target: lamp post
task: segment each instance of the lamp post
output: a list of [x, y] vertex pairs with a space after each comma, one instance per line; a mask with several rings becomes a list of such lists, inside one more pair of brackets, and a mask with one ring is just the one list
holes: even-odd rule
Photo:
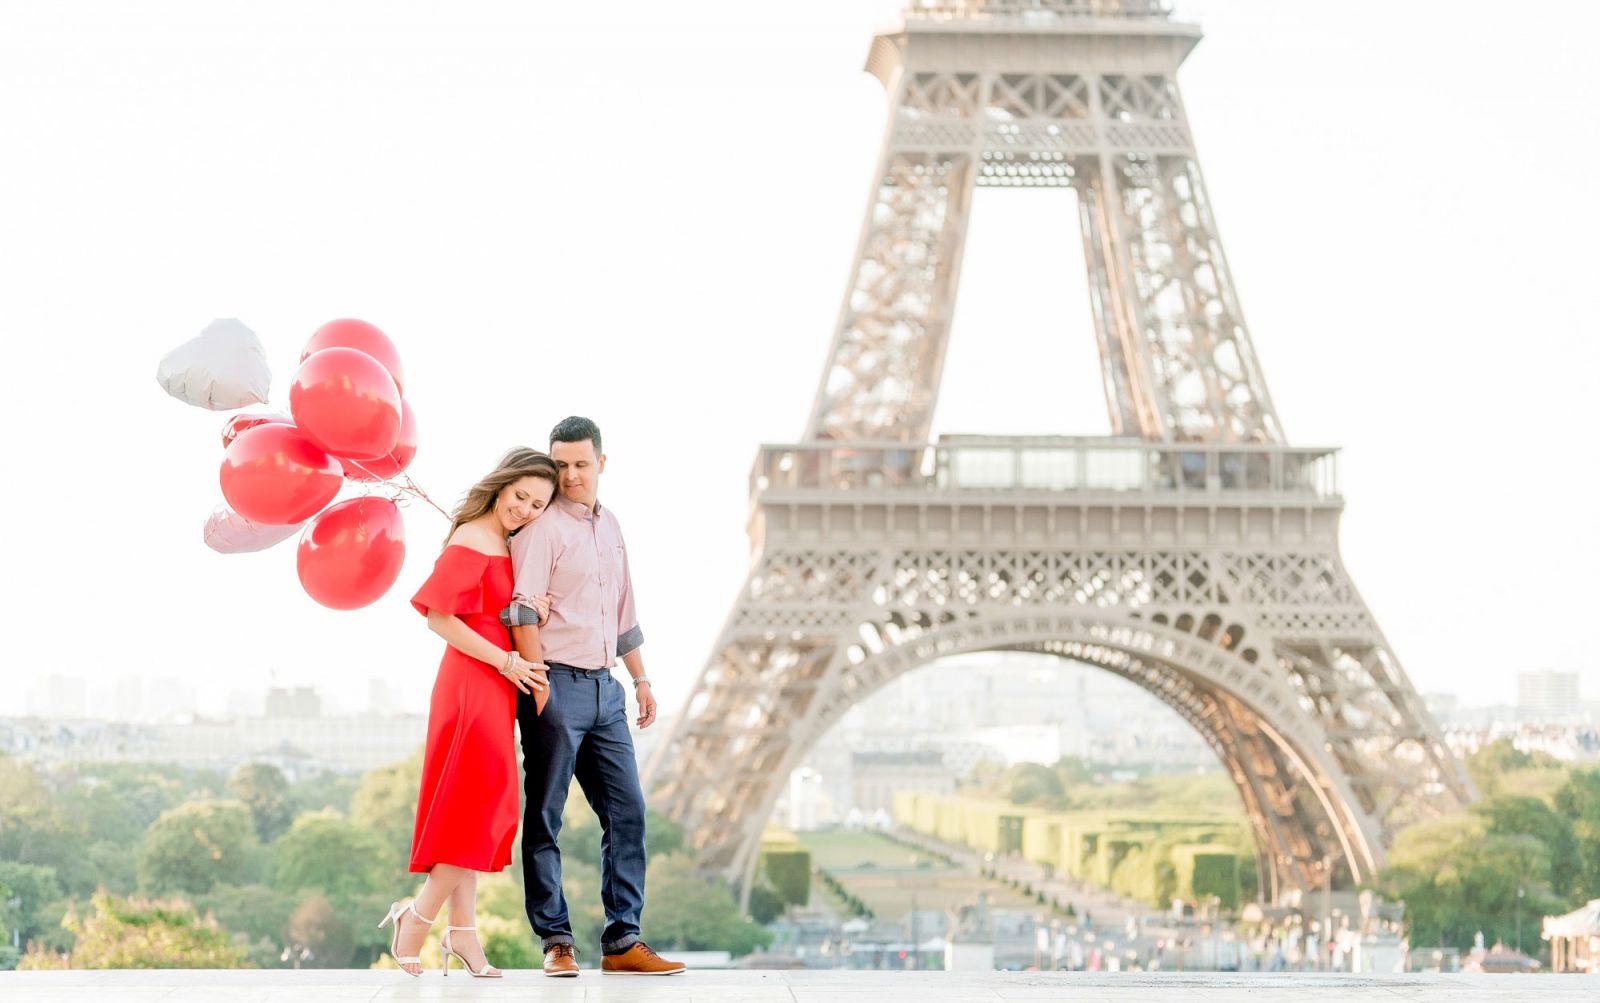
[[912, 944], [913, 970], [920, 971], [921, 966], [920, 947], [920, 934], [917, 891], [920, 884], [920, 878], [917, 872], [919, 858], [917, 854], [911, 854], [910, 861], [912, 872], [911, 907], [911, 921], [910, 928]]
[[1323, 920], [1321, 936], [1317, 945], [1319, 968], [1323, 970], [1331, 970], [1331, 951], [1326, 948], [1326, 942], [1331, 936], [1332, 929], [1331, 904], [1331, 874], [1333, 859], [1326, 854], [1321, 860], [1323, 875]]
[[1522, 902], [1525, 893], [1525, 889], [1520, 883], [1517, 891], [1516, 914], [1516, 936], [1517, 950], [1520, 954], [1522, 950], [1521, 927], [1521, 918]]

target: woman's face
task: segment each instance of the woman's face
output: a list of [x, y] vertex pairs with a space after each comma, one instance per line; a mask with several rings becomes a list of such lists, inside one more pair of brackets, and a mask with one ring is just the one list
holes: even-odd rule
[[548, 505], [554, 492], [554, 484], [549, 480], [532, 476], [525, 476], [502, 489], [496, 501], [494, 511], [505, 532], [509, 533], [519, 529], [536, 519]]

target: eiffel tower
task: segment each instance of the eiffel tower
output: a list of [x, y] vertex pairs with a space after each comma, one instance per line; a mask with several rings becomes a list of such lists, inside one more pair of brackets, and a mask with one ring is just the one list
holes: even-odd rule
[[[898, 26], [874, 37], [865, 67], [886, 86], [891, 110], [854, 267], [803, 442], [761, 446], [751, 475], [751, 568], [681, 718], [647, 770], [655, 803], [682, 823], [703, 864], [750, 886], [762, 830], [793, 768], [852, 704], [933, 659], [980, 651], [1043, 652], [1089, 664], [1131, 680], [1172, 707], [1206, 739], [1234, 781], [1254, 832], [1262, 897], [1275, 903], [1369, 879], [1401, 826], [1455, 808], [1476, 796], [1339, 559], [1336, 450], [1287, 445], [1241, 312], [1204, 185], [1175, 73], [1202, 35], [1159, 0], [912, 0]], [[1070, 188], [1075, 196], [1112, 435], [1108, 438], [947, 436], [929, 443], [974, 186]]]

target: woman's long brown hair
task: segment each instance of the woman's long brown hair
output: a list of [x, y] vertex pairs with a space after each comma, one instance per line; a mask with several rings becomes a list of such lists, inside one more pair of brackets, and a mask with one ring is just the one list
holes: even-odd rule
[[548, 480], [552, 486], [552, 500], [559, 489], [559, 473], [555, 462], [545, 453], [526, 447], [519, 447], [511, 450], [500, 460], [496, 467], [469, 490], [452, 513], [450, 530], [446, 537], [446, 544], [459, 526], [492, 511], [501, 490], [526, 476]]

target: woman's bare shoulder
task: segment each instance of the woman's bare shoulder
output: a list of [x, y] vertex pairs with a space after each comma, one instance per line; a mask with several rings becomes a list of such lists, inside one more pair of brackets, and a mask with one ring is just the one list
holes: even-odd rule
[[459, 546], [468, 548], [490, 556], [507, 556], [509, 552], [505, 541], [494, 533], [487, 527], [477, 523], [466, 523], [456, 528], [446, 546]]

